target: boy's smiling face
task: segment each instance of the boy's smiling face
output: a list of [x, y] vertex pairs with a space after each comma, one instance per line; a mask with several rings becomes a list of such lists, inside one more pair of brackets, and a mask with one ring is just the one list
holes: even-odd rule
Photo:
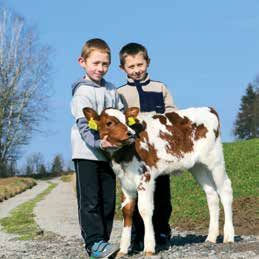
[[84, 68], [86, 72], [86, 78], [99, 84], [100, 84], [101, 80], [107, 72], [110, 64], [110, 59], [108, 53], [97, 50], [93, 50], [90, 54], [85, 60], [81, 56], [78, 61], [80, 65], [80, 66]]
[[146, 76], [149, 63], [144, 57], [142, 52], [137, 53], [139, 54], [133, 55], [129, 55], [125, 57], [125, 62], [124, 66], [121, 66], [121, 69], [125, 72], [127, 73], [128, 77], [134, 80], [140, 81], [144, 79]]

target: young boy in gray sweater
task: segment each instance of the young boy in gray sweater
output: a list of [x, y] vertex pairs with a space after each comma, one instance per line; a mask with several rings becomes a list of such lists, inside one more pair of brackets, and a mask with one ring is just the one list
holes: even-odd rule
[[91, 107], [99, 113], [105, 108], [111, 107], [119, 109], [124, 109], [114, 85], [104, 80], [103, 76], [107, 73], [110, 63], [110, 49], [106, 42], [100, 39], [91, 39], [84, 44], [80, 57], [78, 61], [80, 65], [85, 71], [85, 76], [81, 79], [72, 85], [72, 92], [71, 111], [75, 119], [75, 123], [71, 130], [72, 158], [75, 164], [76, 176], [76, 184], [79, 221], [81, 229], [81, 233], [85, 243], [85, 247], [88, 255], [97, 258], [105, 258], [111, 255], [117, 251], [117, 247], [109, 243], [114, 215], [115, 203], [115, 195], [116, 187], [115, 176], [108, 162], [103, 154], [102, 149], [112, 145], [105, 139], [101, 141], [96, 130], [86, 119], [82, 111], [84, 107]]

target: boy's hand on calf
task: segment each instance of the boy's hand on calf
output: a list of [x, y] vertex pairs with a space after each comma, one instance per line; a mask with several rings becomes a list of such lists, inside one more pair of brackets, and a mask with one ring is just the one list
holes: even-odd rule
[[107, 135], [105, 136], [104, 137], [101, 141], [100, 148], [101, 146], [101, 149], [109, 148], [110, 147], [115, 147], [107, 140], [108, 136]]

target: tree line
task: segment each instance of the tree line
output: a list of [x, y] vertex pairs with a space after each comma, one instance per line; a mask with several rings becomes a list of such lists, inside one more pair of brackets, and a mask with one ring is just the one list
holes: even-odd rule
[[49, 176], [56, 176], [62, 174], [69, 173], [73, 171], [71, 164], [71, 163], [66, 164], [61, 154], [56, 154], [53, 158], [48, 164], [44, 160], [43, 154], [39, 152], [35, 152], [28, 156], [26, 160], [22, 166], [18, 169], [14, 164], [12, 167], [8, 167], [8, 170], [7, 170], [0, 175], [0, 177], [24, 176], [29, 176], [33, 177], [38, 178]]
[[235, 136], [238, 140], [242, 140], [246, 139], [257, 138], [259, 137], [259, 85], [259, 78], [258, 78], [253, 82], [255, 83], [249, 83], [246, 89], [246, 93], [242, 96], [239, 111], [236, 117], [236, 119], [234, 123], [234, 127], [233, 132]]

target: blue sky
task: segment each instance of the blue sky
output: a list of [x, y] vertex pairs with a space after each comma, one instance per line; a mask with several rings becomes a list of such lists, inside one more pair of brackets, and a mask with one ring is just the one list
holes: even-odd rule
[[173, 0], [155, 1], [141, 0], [121, 1], [117, 0], [105, 1], [94, 1], [82, 0], [70, 1], [0, 0], [5, 5], [11, 8], [24, 17], [28, 23], [36, 25], [39, 33], [41, 43], [50, 45], [53, 49], [53, 68], [52, 83], [54, 91], [50, 101], [50, 111], [48, 119], [40, 125], [45, 134], [33, 134], [30, 145], [24, 148], [20, 163], [33, 152], [41, 152], [44, 156], [46, 162], [50, 161], [56, 153], [61, 153], [66, 161], [70, 160], [71, 155], [70, 146], [70, 129], [73, 122], [69, 105], [71, 97], [71, 84], [84, 74], [77, 62], [83, 43], [90, 38], [97, 37], [103, 38], [110, 45], [112, 52], [112, 64], [106, 78], [118, 86], [122, 85], [125, 81], [125, 76], [119, 68], [118, 52], [123, 45], [129, 42], [138, 42], [145, 45], [148, 49], [151, 60], [149, 71], [151, 78], [166, 83], [178, 107], [182, 108], [202, 106], [214, 106], [221, 117], [222, 133], [223, 142], [235, 141], [232, 132], [233, 125], [240, 103], [241, 97], [244, 93], [248, 83], [253, 81], [259, 73], [259, 1], [254, 0], [244, 1], [239, 0], [217, 1], [187, 1]]

